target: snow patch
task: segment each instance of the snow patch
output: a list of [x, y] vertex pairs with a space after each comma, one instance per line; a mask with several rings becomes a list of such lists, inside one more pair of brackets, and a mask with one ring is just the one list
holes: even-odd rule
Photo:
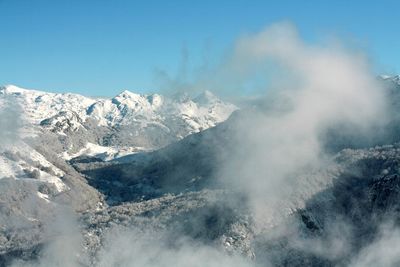
[[85, 147], [76, 153], [71, 155], [66, 152], [63, 153], [62, 156], [64, 159], [69, 160], [84, 155], [98, 158], [104, 161], [108, 161], [128, 155], [146, 151], [143, 147], [110, 147], [102, 146], [88, 142]]

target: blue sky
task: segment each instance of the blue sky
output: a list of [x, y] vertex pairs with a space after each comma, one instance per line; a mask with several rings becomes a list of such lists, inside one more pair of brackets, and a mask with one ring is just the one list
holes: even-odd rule
[[141, 93], [157, 92], [160, 86], [156, 76], [157, 70], [168, 71], [172, 76], [178, 73], [181, 66], [183, 54], [187, 54], [189, 65], [193, 67], [199, 66], [206, 60], [217, 61], [240, 35], [259, 31], [270, 24], [285, 20], [295, 24], [303, 37], [309, 42], [317, 42], [321, 37], [333, 35], [356, 47], [365, 51], [374, 65], [377, 73], [400, 73], [400, 58], [399, 54], [400, 38], [398, 31], [400, 24], [400, 1], [346, 1], [342, 0], [330, 1], [319, 0], [289, 1], [285, 0], [275, 1], [223, 1], [183, 1], [73, 0], [0, 0], [0, 84], [15, 84], [22, 87], [61, 92], [75, 92], [87, 95], [112, 96], [125, 89]]

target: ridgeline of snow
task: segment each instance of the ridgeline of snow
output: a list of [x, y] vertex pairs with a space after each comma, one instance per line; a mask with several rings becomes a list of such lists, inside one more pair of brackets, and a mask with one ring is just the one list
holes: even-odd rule
[[97, 98], [91, 98], [76, 94], [66, 93], [51, 93], [34, 90], [23, 89], [13, 85], [0, 87], [0, 101], [5, 100], [18, 108], [18, 117], [21, 121], [21, 132], [24, 137], [40, 137], [47, 143], [43, 134], [54, 134], [64, 148], [58, 154], [67, 160], [80, 156], [89, 156], [107, 160], [146, 150], [153, 150], [161, 147], [190, 135], [215, 126], [219, 123], [225, 121], [236, 108], [233, 104], [224, 102], [207, 90], [191, 100], [188, 96], [177, 95], [171, 98], [156, 94], [146, 95], [136, 94], [126, 90], [111, 99]]
[[[179, 95], [170, 98], [156, 94], [146, 95], [136, 94], [129, 91], [125, 91], [110, 99], [92, 98], [70, 93], [57, 94], [19, 88], [13, 85], [0, 87], [0, 98], [5, 98], [19, 104], [25, 124], [37, 126], [57, 134], [67, 136], [72, 132], [92, 130], [98, 126], [109, 131], [116, 132], [122, 129], [130, 131], [129, 135], [139, 139], [150, 135], [154, 139], [160, 139], [164, 145], [172, 140], [178, 140], [190, 134], [198, 132], [214, 126], [228, 118], [233, 111], [237, 109], [233, 104], [224, 102], [207, 90], [193, 99]], [[154, 148], [149, 145], [146, 149]], [[169, 139], [164, 137], [168, 135]]]
[[86, 107], [94, 103], [97, 100], [75, 94], [67, 93], [51, 93], [34, 90], [25, 89], [12, 85], [8, 85], [0, 87], [0, 97], [7, 97], [16, 101], [20, 106], [23, 112], [24, 119], [33, 124], [39, 124], [42, 120], [53, 116], [62, 111], [73, 111], [77, 113], [81, 116], [84, 116], [86, 112]]

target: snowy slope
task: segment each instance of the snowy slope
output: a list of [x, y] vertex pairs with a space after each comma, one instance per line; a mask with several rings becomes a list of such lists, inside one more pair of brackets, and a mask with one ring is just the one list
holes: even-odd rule
[[46, 158], [24, 142], [21, 141], [16, 143], [11, 147], [9, 147], [0, 152], [0, 179], [4, 178], [25, 179], [30, 179], [33, 181], [43, 182], [48, 183], [54, 186], [57, 192], [62, 192], [69, 189], [62, 180], [62, 178], [65, 174], [64, 172], [49, 162]]

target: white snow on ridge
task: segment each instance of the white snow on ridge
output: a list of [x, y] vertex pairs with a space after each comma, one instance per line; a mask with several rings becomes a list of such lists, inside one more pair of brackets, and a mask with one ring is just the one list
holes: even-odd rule
[[[11, 85], [0, 87], [0, 97], [7, 97], [18, 103], [21, 108], [25, 122], [38, 126], [42, 121], [46, 120], [45, 126], [60, 134], [64, 134], [68, 130], [76, 130], [82, 127], [88, 118], [94, 119], [99, 126], [114, 127], [133, 124], [142, 126], [139, 127], [157, 126], [169, 132], [177, 132], [176, 136], [182, 137], [212, 127], [228, 118], [231, 113], [238, 108], [232, 104], [224, 102], [207, 90], [193, 99], [178, 96], [169, 98], [156, 94], [146, 95], [136, 94], [126, 90], [111, 99], [91, 98], [76, 94], [66, 93], [61, 94], [44, 92], [33, 90], [24, 89]], [[175, 121], [183, 121], [185, 125], [170, 125]]]
[[23, 112], [24, 117], [29, 123], [38, 124], [44, 119], [51, 117], [62, 111], [76, 111], [79, 115], [84, 116], [86, 112], [86, 107], [97, 101], [94, 99], [76, 94], [66, 93], [51, 93], [34, 90], [23, 89], [13, 85], [8, 85], [6, 86], [0, 87], [0, 97], [7, 97], [16, 101], [20, 106]]
[[[124, 91], [112, 99], [99, 100], [88, 108], [87, 114], [98, 120], [99, 124], [104, 126], [127, 125], [133, 122], [143, 122], [144, 126], [150, 123], [161, 123], [169, 118], [182, 118], [188, 121], [188, 125], [192, 127], [194, 132], [214, 126], [218, 123], [226, 120], [233, 111], [237, 109], [234, 105], [223, 102], [213, 95], [209, 92], [206, 93], [209, 98], [203, 101], [196, 101], [196, 99], [190, 100], [171, 99], [157, 94], [147, 95], [141, 95], [132, 93], [128, 91]], [[169, 128], [169, 125], [163, 125]]]
[[61, 155], [64, 159], [69, 160], [84, 155], [98, 158], [104, 161], [107, 161], [118, 158], [128, 155], [140, 152], [146, 151], [146, 148], [134, 147], [110, 147], [102, 146], [88, 142], [85, 147], [76, 153], [71, 155], [65, 152]]

